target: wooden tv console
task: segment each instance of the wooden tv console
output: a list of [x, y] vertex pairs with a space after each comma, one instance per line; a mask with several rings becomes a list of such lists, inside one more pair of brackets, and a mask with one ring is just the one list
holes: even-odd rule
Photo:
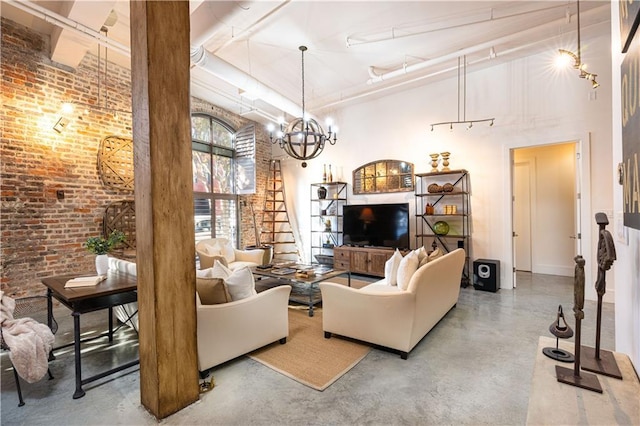
[[[347, 270], [351, 272], [380, 277], [384, 277], [385, 262], [392, 256], [395, 250], [391, 248], [344, 246], [334, 247], [334, 268]], [[401, 250], [402, 255], [406, 254], [409, 250]]]

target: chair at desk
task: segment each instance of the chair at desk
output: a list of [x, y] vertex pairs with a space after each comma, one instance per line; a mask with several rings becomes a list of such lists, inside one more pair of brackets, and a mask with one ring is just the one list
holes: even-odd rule
[[[13, 314], [13, 319], [27, 318], [31, 318], [41, 323], [47, 324], [47, 296], [32, 296], [15, 299], [15, 308]], [[19, 401], [19, 406], [23, 406], [25, 403], [23, 399], [21, 390], [20, 379], [16, 369], [12, 364]], [[0, 348], [3, 350], [11, 350], [4, 339], [4, 326], [0, 328]], [[58, 324], [52, 315], [51, 322], [51, 330], [54, 335], [58, 331]], [[49, 368], [47, 372], [50, 380], [54, 378]], [[50, 361], [52, 356], [50, 352], [49, 359]]]

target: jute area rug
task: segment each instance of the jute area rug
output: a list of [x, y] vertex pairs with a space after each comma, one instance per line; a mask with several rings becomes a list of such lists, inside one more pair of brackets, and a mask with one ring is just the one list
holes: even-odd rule
[[282, 374], [307, 386], [320, 391], [324, 390], [352, 368], [368, 354], [371, 348], [364, 344], [336, 337], [325, 339], [322, 327], [322, 309], [314, 309], [314, 317], [309, 317], [306, 309], [289, 308], [289, 334], [286, 344], [274, 343], [251, 353], [249, 357]]

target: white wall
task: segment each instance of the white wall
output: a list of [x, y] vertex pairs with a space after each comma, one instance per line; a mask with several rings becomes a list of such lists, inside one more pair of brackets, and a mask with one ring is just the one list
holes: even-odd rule
[[[451, 151], [451, 168], [464, 168], [470, 171], [472, 194], [472, 258], [491, 258], [501, 260], [502, 288], [512, 288], [510, 149], [520, 147], [572, 141], [581, 142], [592, 155], [586, 157], [583, 166], [591, 176], [590, 182], [584, 190], [585, 256], [587, 263], [587, 282], [595, 282], [590, 278], [595, 276], [595, 247], [591, 243], [597, 234], [594, 218], [595, 211], [612, 210], [611, 129], [611, 87], [605, 83], [594, 93], [588, 81], [578, 78], [575, 69], [557, 73], [551, 68], [558, 46], [549, 46], [549, 52], [475, 72], [472, 66], [468, 67], [466, 119], [496, 118], [494, 127], [478, 124], [471, 129], [458, 128], [451, 132], [446, 126], [430, 131], [430, 123], [457, 119], [457, 82], [455, 77], [401, 93], [343, 108], [332, 115], [340, 128], [339, 140], [335, 146], [327, 146], [320, 157], [310, 162], [305, 170], [294, 160], [283, 160], [288, 196], [297, 211], [302, 242], [308, 254], [309, 224], [309, 183], [321, 181], [323, 163], [331, 163], [337, 171], [334, 176], [351, 184], [351, 171], [364, 163], [381, 159], [396, 159], [414, 162], [417, 172], [430, 171], [428, 153]], [[611, 81], [610, 38], [606, 36], [590, 41], [582, 56], [602, 82]], [[353, 196], [349, 193], [349, 203], [408, 201], [415, 212], [415, 205], [412, 193]], [[595, 299], [595, 289], [588, 285], [586, 298]], [[283, 152], [276, 147], [273, 156], [281, 156]], [[412, 219], [411, 230], [413, 235], [415, 225]]]
[[[609, 189], [613, 188], [614, 210], [613, 230], [616, 246], [617, 260], [612, 267], [615, 272], [614, 284], [616, 289], [615, 297], [616, 351], [628, 354], [634, 364], [637, 372], [640, 366], [640, 230], [622, 227], [619, 218], [623, 211], [622, 188], [615, 182]], [[622, 135], [620, 107], [621, 98], [620, 83], [620, 67], [624, 57], [620, 52], [619, 19], [612, 19], [611, 31], [612, 35], [612, 82], [613, 92], [612, 101], [613, 121], [612, 138], [613, 142], [612, 177], [616, 174], [617, 164], [622, 161]], [[613, 1], [611, 5], [612, 17], [618, 17], [618, 1]], [[621, 238], [618, 234], [623, 234], [627, 238]], [[610, 282], [607, 274], [607, 288]]]

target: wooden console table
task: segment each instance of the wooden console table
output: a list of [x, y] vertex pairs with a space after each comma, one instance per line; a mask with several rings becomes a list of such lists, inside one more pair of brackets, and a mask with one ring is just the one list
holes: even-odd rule
[[[108, 337], [110, 342], [113, 340], [113, 307], [124, 304], [137, 301], [137, 286], [136, 277], [122, 272], [109, 270], [106, 280], [94, 286], [71, 288], [64, 288], [65, 284], [69, 279], [92, 275], [91, 273], [56, 276], [49, 277], [42, 279], [42, 283], [47, 287], [48, 309], [48, 319], [50, 327], [53, 316], [52, 308], [52, 297], [55, 298], [72, 311], [74, 322], [74, 344], [75, 367], [76, 389], [73, 398], [78, 399], [85, 395], [82, 385], [86, 384], [138, 364], [139, 360], [132, 361], [87, 378], [82, 379], [81, 358], [81, 336], [80, 315], [86, 313], [104, 309], [109, 309], [109, 331], [96, 337]], [[54, 351], [62, 348], [58, 347]]]
[[[394, 254], [395, 250], [391, 248], [357, 247], [346, 246], [334, 247], [334, 267], [356, 273], [380, 277], [384, 277], [385, 262]], [[403, 257], [409, 250], [400, 250]]]
[[[622, 374], [623, 380], [596, 374], [603, 391], [603, 394], [558, 382], [556, 377], [555, 366], [560, 365], [573, 369], [575, 364], [555, 361], [542, 354], [543, 347], [555, 347], [556, 339], [540, 336], [537, 352], [531, 387], [527, 417], [527, 425], [565, 425], [574, 424], [595, 425], [640, 424], [640, 383], [628, 356], [614, 351], [614, 356]], [[559, 347], [575, 354], [573, 342], [560, 341]], [[594, 374], [582, 371], [581, 373]]]

